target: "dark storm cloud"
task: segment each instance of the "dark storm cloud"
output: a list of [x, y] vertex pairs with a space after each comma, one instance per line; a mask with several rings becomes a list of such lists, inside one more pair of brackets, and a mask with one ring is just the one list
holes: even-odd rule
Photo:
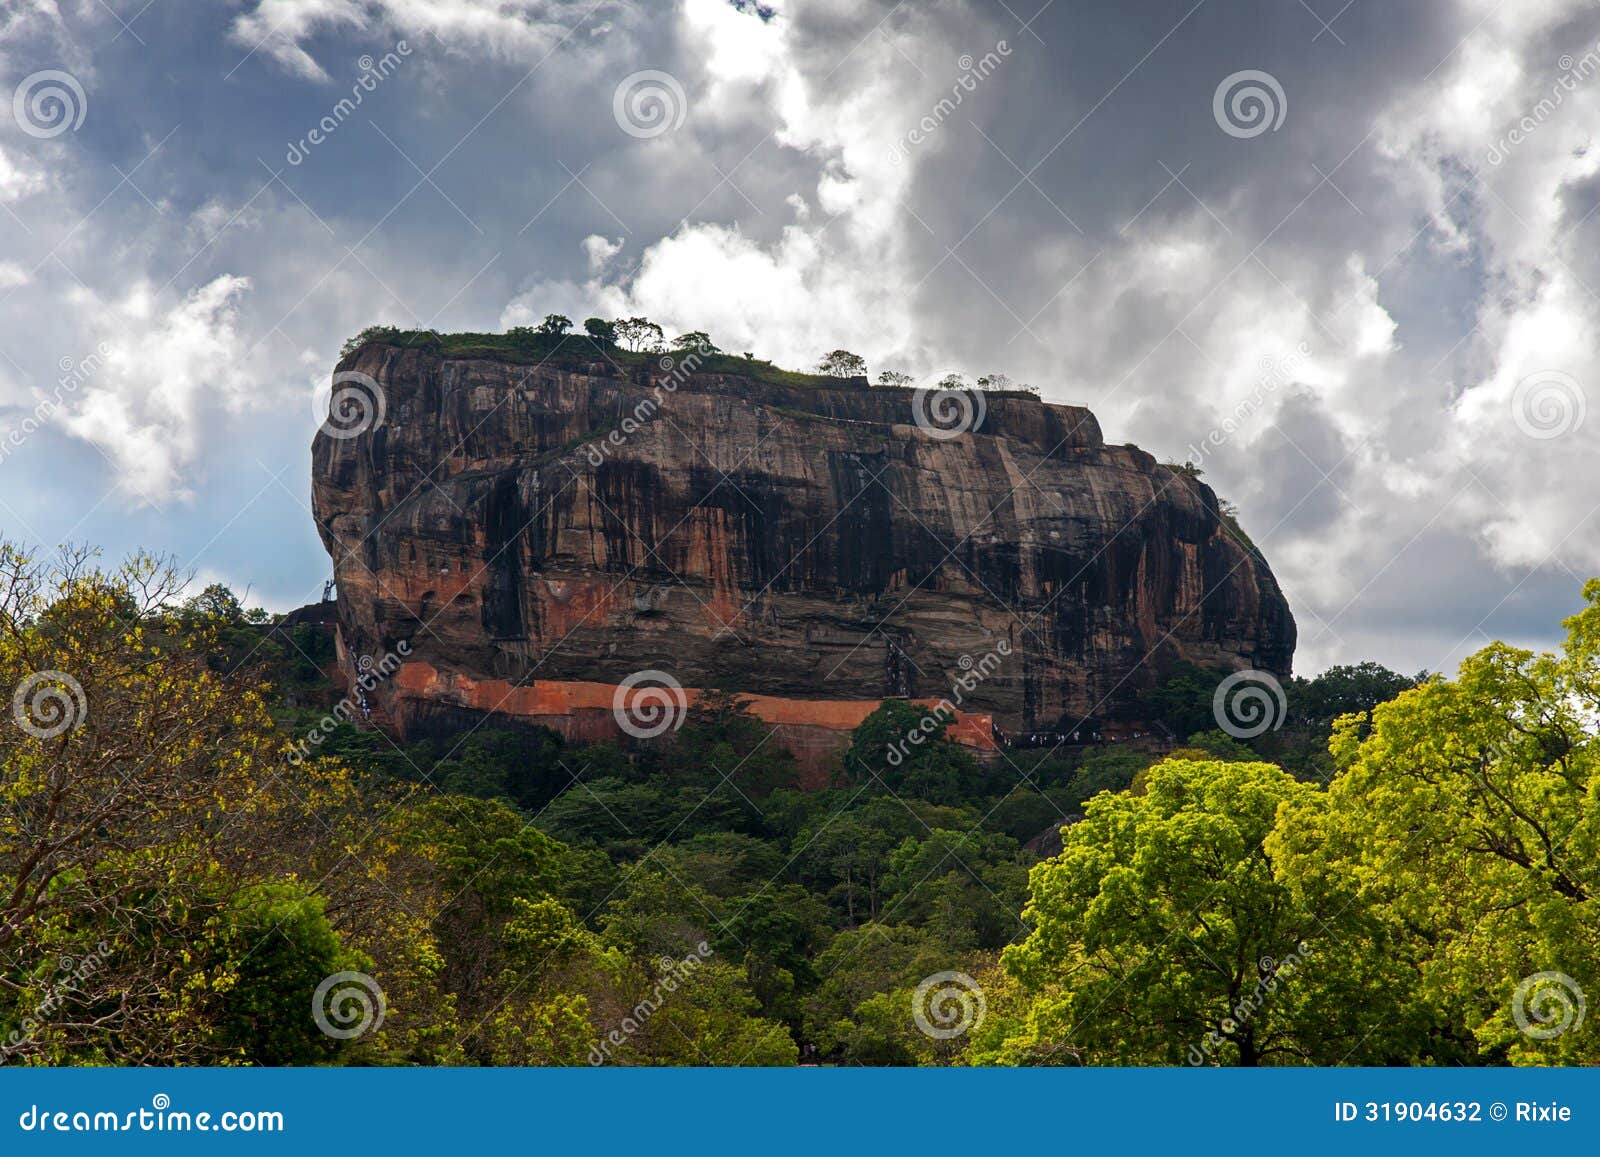
[[[893, 4], [795, 3], [766, 14], [712, 0], [643, 5], [444, 0], [425, 9], [364, 3], [337, 21], [313, 3], [118, 8], [129, 29], [98, 5], [12, 14], [0, 50], [7, 88], [45, 67], [74, 71], [90, 100], [82, 130], [50, 139], [0, 132], [1, 403], [25, 412], [73, 360], [110, 340], [120, 351], [0, 473], [0, 500], [38, 536], [165, 546], [282, 606], [315, 591], [326, 564], [305, 512], [312, 392], [349, 334], [372, 321], [484, 330], [547, 311], [639, 311], [797, 365], [840, 343], [915, 373], [999, 370], [1096, 409], [1108, 436], [1178, 460], [1209, 431], [1232, 425], [1204, 469], [1260, 536], [1305, 625], [1302, 667], [1373, 655], [1401, 667], [1431, 666], [1474, 630], [1545, 639], [1600, 545], [1578, 530], [1593, 424], [1549, 441], [1515, 421], [1516, 383], [1531, 371], [1576, 372], [1592, 332], [1596, 182], [1581, 127], [1600, 103], [1600, 80], [1578, 86], [1507, 161], [1487, 164], [1488, 149], [1600, 36], [1589, 5], [1538, 5], [1513, 16], [1472, 0], [1407, 4], [1198, 2]], [[1245, 138], [1223, 131], [1212, 104], [1223, 78], [1248, 69], [1269, 74], [1287, 100], [1281, 127]], [[667, 73], [683, 94], [683, 125], [658, 137], [624, 132], [613, 109], [619, 83], [644, 69]], [[397, 60], [346, 109], [369, 63]], [[1471, 577], [1436, 589], [1441, 568]]]

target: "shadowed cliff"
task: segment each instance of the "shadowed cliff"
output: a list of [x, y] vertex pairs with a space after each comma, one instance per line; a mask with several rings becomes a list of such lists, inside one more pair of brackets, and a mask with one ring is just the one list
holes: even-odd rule
[[373, 692], [375, 710], [402, 729], [464, 727], [487, 710], [542, 716], [558, 683], [614, 685], [644, 668], [668, 673], [686, 688], [721, 688], [827, 705], [897, 696], [939, 697], [1002, 641], [1009, 652], [963, 697], [962, 710], [985, 712], [1008, 732], [1071, 730], [1083, 720], [1136, 720], [1138, 694], [1177, 661], [1288, 674], [1295, 641], [1294, 620], [1264, 558], [1228, 526], [1210, 487], [1131, 446], [1107, 446], [1091, 413], [1016, 393], [983, 395], [977, 428], [956, 434], [917, 423], [913, 390], [781, 372], [731, 357], [629, 355], [579, 339], [532, 352], [453, 338], [411, 347], [371, 340], [339, 363], [356, 415], [336, 410], [313, 444], [315, 518], [334, 565], [347, 663], [409, 645], [405, 668]]

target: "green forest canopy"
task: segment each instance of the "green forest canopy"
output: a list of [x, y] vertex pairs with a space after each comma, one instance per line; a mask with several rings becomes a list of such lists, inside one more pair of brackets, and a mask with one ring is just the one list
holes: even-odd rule
[[436, 1064], [1352, 1064], [1596, 1063], [1600, 1044], [1582, 994], [1600, 991], [1600, 928], [1593, 896], [1600, 808], [1594, 729], [1600, 674], [1600, 582], [1555, 655], [1494, 644], [1466, 661], [1455, 678], [1405, 678], [1368, 663], [1289, 683], [1287, 724], [1246, 744], [1218, 730], [1207, 703], [1222, 673], [1182, 666], [1147, 696], [1146, 709], [1181, 738], [1178, 750], [1018, 750], [989, 765], [942, 737], [891, 766], [885, 743], [921, 720], [916, 706], [891, 701], [858, 729], [829, 789], [796, 791], [793, 763], [731, 694], [707, 696], [668, 747], [572, 749], [551, 732], [496, 730], [405, 744], [340, 722], [308, 760], [285, 754], [331, 707], [326, 635], [246, 611], [225, 587], [186, 600], [170, 566], [145, 556], [109, 569], [83, 553], [44, 563], [0, 547], [0, 683], [19, 692], [18, 714], [0, 732], [0, 1049], [11, 1063]]

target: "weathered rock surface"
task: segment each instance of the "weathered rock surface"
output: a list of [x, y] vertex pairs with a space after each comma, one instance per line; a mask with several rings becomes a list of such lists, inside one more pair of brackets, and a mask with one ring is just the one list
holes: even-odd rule
[[712, 372], [673, 377], [654, 359], [517, 362], [368, 342], [338, 367], [370, 376], [384, 395], [384, 420], [352, 438], [320, 432], [313, 447], [315, 518], [334, 563], [345, 654], [377, 657], [407, 640], [406, 670], [373, 691], [375, 709], [401, 729], [464, 726], [487, 710], [538, 715], [530, 706], [554, 682], [614, 685], [643, 668], [667, 672], [688, 688], [722, 687], [777, 699], [815, 701], [821, 726], [841, 702], [950, 695], [953, 682], [1003, 640], [1011, 651], [960, 703], [1012, 732], [1073, 730], [1082, 720], [1136, 721], [1139, 694], [1176, 661], [1288, 673], [1295, 640], [1294, 620], [1265, 560], [1226, 527], [1211, 488], [1134, 447], [1106, 445], [1091, 413], [1014, 394], [986, 396], [987, 416], [977, 431], [941, 440], [915, 425], [911, 390], [868, 387], [864, 381]]

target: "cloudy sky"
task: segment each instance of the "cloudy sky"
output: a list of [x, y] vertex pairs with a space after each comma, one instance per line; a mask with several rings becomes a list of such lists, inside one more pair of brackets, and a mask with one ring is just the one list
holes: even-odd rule
[[903, 0], [582, 0], [0, 0], [0, 208], [0, 531], [23, 542], [157, 548], [279, 610], [315, 598], [328, 571], [307, 508], [314, 404], [345, 338], [370, 323], [493, 331], [556, 311], [573, 316], [639, 314], [797, 368], [842, 345], [880, 370], [1002, 372], [1095, 410], [1109, 439], [1199, 463], [1274, 565], [1301, 625], [1300, 672], [1369, 657], [1404, 670], [1448, 669], [1491, 637], [1546, 646], [1600, 564], [1600, 413], [1589, 415], [1600, 286], [1600, 10], [1587, 0]]

